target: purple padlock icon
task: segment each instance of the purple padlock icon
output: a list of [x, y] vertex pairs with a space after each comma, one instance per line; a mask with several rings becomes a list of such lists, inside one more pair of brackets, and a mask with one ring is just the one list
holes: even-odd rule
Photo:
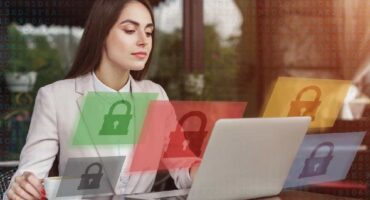
[[[299, 178], [303, 178], [317, 176], [326, 174], [328, 166], [329, 166], [331, 160], [333, 159], [334, 145], [332, 142], [323, 142], [316, 147], [311, 154], [310, 157], [305, 160], [305, 164], [303, 169], [300, 175], [299, 174]], [[324, 157], [316, 157], [317, 152], [320, 148], [324, 148], [322, 147], [329, 147], [330, 150], [329, 150], [328, 154]]]

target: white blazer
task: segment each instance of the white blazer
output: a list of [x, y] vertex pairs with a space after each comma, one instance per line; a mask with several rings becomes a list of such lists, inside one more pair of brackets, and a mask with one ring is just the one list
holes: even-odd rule
[[[83, 97], [89, 91], [94, 91], [93, 82], [93, 76], [90, 72], [89, 74], [72, 79], [61, 80], [49, 85], [42, 87], [38, 92], [27, 138], [26, 143], [22, 150], [18, 169], [12, 179], [16, 176], [20, 175], [25, 171], [32, 171], [39, 179], [46, 178], [59, 150], [59, 172], [63, 172], [68, 159], [72, 157], [97, 157], [98, 155], [95, 149], [89, 148], [71, 148], [69, 143], [73, 133], [73, 129], [80, 114], [80, 109]], [[116, 189], [116, 193], [140, 193], [149, 192], [153, 185], [156, 173], [142, 173], [137, 175], [131, 176], [123, 190], [121, 185], [117, 184]], [[162, 87], [148, 80], [136, 81], [130, 76], [132, 92], [153, 92], [158, 93], [158, 100], [169, 100]], [[188, 169], [179, 169], [170, 171], [171, 175], [174, 179], [175, 183], [178, 188], [188, 188], [191, 184], [191, 180]], [[112, 156], [112, 151], [108, 148], [99, 148], [99, 154], [102, 156]]]

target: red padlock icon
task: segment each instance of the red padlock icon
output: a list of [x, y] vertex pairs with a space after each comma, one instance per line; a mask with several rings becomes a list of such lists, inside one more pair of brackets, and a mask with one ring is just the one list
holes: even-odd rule
[[[169, 144], [165, 153], [165, 157], [192, 157], [201, 155], [201, 149], [204, 140], [208, 132], [204, 129], [206, 129], [207, 120], [206, 116], [203, 112], [199, 111], [191, 111], [183, 116], [179, 121], [176, 127], [176, 130], [170, 133], [170, 140]], [[198, 117], [201, 121], [200, 127], [198, 131], [183, 131], [182, 128], [184, 124], [190, 117]]]

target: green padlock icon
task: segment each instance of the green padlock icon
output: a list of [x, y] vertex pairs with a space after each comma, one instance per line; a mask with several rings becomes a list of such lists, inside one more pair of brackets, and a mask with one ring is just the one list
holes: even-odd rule
[[[129, 102], [124, 100], [121, 100], [116, 102], [110, 107], [109, 112], [109, 113], [104, 116], [104, 120], [103, 125], [99, 133], [101, 135], [127, 135], [128, 133], [128, 129], [130, 121], [132, 118], [131, 110], [131, 106]], [[117, 106], [122, 104], [126, 106], [126, 113], [124, 114], [113, 114], [113, 113]]]
[[[316, 117], [317, 110], [321, 103], [320, 99], [321, 95], [321, 91], [319, 87], [312, 85], [302, 89], [298, 94], [295, 100], [291, 102], [290, 109], [288, 115], [289, 116], [310, 116], [313, 122], [315, 119], [315, 115]], [[316, 94], [316, 96], [314, 100], [310, 101], [301, 101], [302, 97], [305, 92], [310, 91], [308, 90], [313, 90]]]

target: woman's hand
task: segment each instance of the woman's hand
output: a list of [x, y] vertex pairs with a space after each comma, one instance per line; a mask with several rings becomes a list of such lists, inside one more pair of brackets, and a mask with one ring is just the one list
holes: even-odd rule
[[7, 196], [9, 200], [28, 200], [41, 199], [41, 191], [43, 187], [42, 185], [42, 181], [36, 177], [33, 173], [29, 172], [24, 172], [21, 176], [17, 176], [9, 189], [7, 193]]
[[190, 171], [190, 176], [193, 181], [198, 170], [200, 163], [201, 162], [197, 162], [191, 166]]

